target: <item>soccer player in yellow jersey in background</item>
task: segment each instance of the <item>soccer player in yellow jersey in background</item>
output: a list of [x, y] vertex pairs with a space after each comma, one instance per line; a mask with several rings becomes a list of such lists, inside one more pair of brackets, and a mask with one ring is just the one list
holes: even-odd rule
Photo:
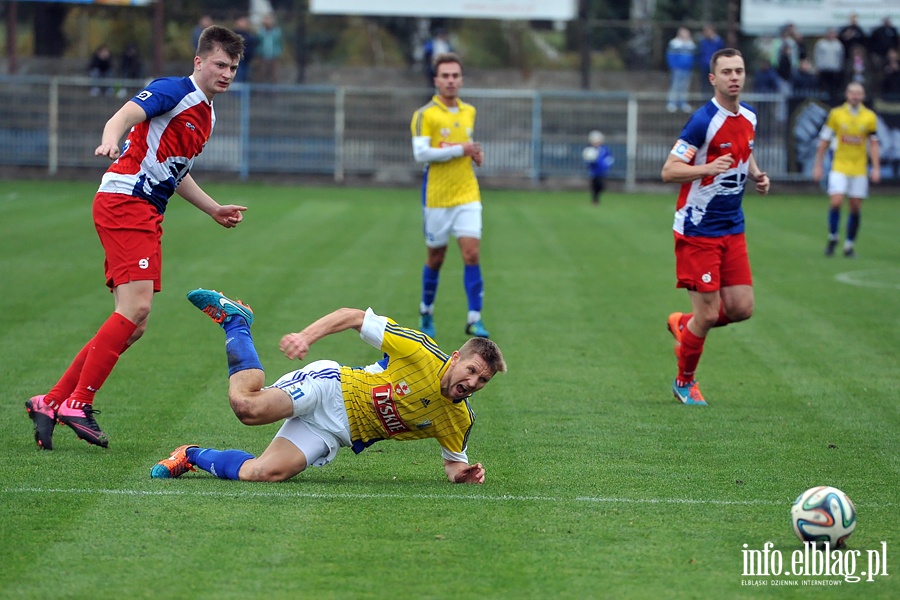
[[188, 299], [225, 329], [229, 376], [229, 401], [236, 416], [246, 425], [263, 425], [286, 419], [271, 443], [258, 458], [241, 450], [219, 450], [184, 444], [150, 470], [153, 478], [176, 478], [195, 466], [223, 479], [251, 481], [285, 481], [311, 466], [323, 466], [332, 460], [341, 446], [352, 447], [356, 454], [382, 439], [406, 440], [436, 438], [441, 447], [446, 476], [453, 483], [484, 483], [485, 471], [480, 463], [468, 464], [467, 438], [476, 417], [467, 403], [470, 396], [485, 386], [497, 372], [506, 372], [506, 365], [498, 347], [490, 340], [478, 337], [468, 340], [459, 350], [447, 355], [428, 337], [369, 310], [343, 308], [324, 316], [297, 333], [290, 333], [281, 338], [280, 349], [290, 359], [303, 359], [314, 342], [328, 335], [351, 329], [359, 331], [362, 339], [384, 353], [384, 359], [366, 367], [348, 367], [329, 360], [318, 360], [285, 375], [270, 386], [264, 387], [265, 376], [250, 334], [253, 314], [249, 307], [212, 290], [199, 289], [188, 293]]
[[816, 182], [821, 181], [823, 174], [823, 159], [829, 146], [834, 143], [835, 147], [827, 184], [830, 206], [828, 223], [829, 237], [825, 250], [825, 256], [832, 256], [838, 241], [838, 234], [841, 207], [845, 196], [849, 196], [849, 213], [843, 255], [849, 258], [855, 257], [854, 246], [860, 223], [862, 200], [868, 196], [868, 159], [871, 158], [872, 167], [870, 176], [873, 183], [880, 183], [880, 148], [877, 136], [877, 119], [875, 113], [863, 105], [865, 90], [861, 84], [854, 82], [846, 87], [846, 102], [830, 111], [820, 133], [812, 176]]
[[438, 92], [430, 102], [415, 112], [411, 124], [413, 153], [416, 161], [425, 164], [422, 191], [424, 226], [427, 256], [423, 271], [419, 329], [434, 339], [436, 333], [433, 316], [440, 271], [451, 235], [457, 239], [464, 264], [464, 282], [468, 303], [466, 334], [488, 338], [489, 334], [482, 321], [483, 281], [480, 266], [480, 241], [482, 230], [482, 206], [479, 186], [473, 169], [483, 163], [483, 152], [479, 143], [473, 141], [476, 111], [472, 105], [462, 102], [458, 97], [463, 81], [461, 60], [454, 53], [444, 53], [434, 59], [434, 83]]

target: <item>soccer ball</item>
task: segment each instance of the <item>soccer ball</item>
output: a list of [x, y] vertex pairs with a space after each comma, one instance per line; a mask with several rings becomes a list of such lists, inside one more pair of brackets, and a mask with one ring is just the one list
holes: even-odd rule
[[855, 506], [846, 494], [837, 488], [829, 486], [819, 486], [808, 489], [796, 499], [791, 509], [791, 519], [794, 532], [800, 540], [820, 543], [829, 542], [832, 547], [842, 547], [854, 530], [857, 518]]
[[584, 148], [582, 155], [583, 160], [589, 163], [595, 161], [599, 155], [599, 150], [593, 146], [589, 146]]

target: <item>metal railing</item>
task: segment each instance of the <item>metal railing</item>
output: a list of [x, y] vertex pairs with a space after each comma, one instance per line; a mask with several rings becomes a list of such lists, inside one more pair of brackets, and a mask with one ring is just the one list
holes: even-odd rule
[[[420, 90], [322, 86], [234, 84], [229, 92], [215, 97], [217, 125], [208, 145], [195, 164], [195, 170], [235, 173], [244, 180], [258, 174], [313, 174], [329, 176], [339, 183], [351, 175], [373, 176], [383, 181], [409, 181], [422, 170], [412, 159], [410, 123], [413, 112], [430, 99]], [[584, 177], [587, 173], [580, 157], [590, 130], [601, 129], [616, 160], [608, 177], [624, 181], [626, 190], [643, 181], [659, 181], [660, 170], [688, 115], [667, 112], [665, 94], [651, 93], [467, 89], [462, 97], [479, 111], [474, 135], [484, 146], [486, 159], [479, 175], [525, 179], [535, 184], [556, 178]], [[144, 81], [95, 81], [82, 77], [25, 77], [0, 77], [0, 165], [46, 167], [51, 175], [61, 168], [98, 168], [93, 153], [106, 120], [129, 98], [143, 87]], [[759, 122], [755, 152], [757, 161], [774, 180], [805, 180], [810, 167], [799, 162], [798, 157], [807, 154], [826, 112], [824, 106], [810, 100], [805, 110], [794, 109], [788, 118], [785, 100], [777, 95], [749, 95], [745, 98], [757, 111]], [[695, 106], [707, 99], [696, 96]], [[804, 125], [799, 138], [796, 124]]]

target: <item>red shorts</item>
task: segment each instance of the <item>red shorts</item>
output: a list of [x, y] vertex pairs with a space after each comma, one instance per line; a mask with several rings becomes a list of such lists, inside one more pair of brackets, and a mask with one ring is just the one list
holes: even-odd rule
[[128, 282], [152, 280], [155, 293], [161, 290], [162, 255], [161, 244], [163, 217], [152, 204], [143, 199], [123, 194], [97, 192], [93, 205], [93, 216], [96, 229], [105, 252], [105, 272], [107, 286], [111, 289]]
[[744, 234], [734, 234], [721, 237], [688, 237], [675, 232], [675, 247], [677, 287], [703, 293], [719, 291], [721, 288], [740, 285], [752, 285], [752, 278]]

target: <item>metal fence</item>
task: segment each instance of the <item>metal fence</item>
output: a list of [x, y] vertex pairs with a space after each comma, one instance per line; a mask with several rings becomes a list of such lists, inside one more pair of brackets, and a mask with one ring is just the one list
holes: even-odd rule
[[[235, 84], [229, 92], [215, 97], [217, 124], [208, 146], [195, 164], [195, 170], [234, 173], [245, 179], [264, 174], [313, 174], [329, 176], [339, 183], [349, 176], [371, 176], [383, 181], [406, 181], [422, 170], [412, 159], [409, 125], [413, 111], [429, 99], [421, 90], [320, 86]], [[478, 174], [488, 177], [519, 178], [535, 184], [557, 178], [583, 178], [586, 173], [581, 157], [590, 129], [602, 129], [615, 160], [609, 178], [623, 180], [627, 190], [644, 181], [658, 181], [661, 167], [686, 120], [686, 114], [667, 112], [665, 94], [644, 93], [465, 89], [463, 98], [478, 108], [475, 136], [484, 146], [486, 161]], [[112, 82], [108, 90], [83, 77], [0, 77], [0, 165], [46, 167], [51, 175], [61, 168], [98, 168], [93, 153], [106, 120], [144, 84], [139, 81]], [[760, 120], [755, 154], [758, 162], [775, 181], [807, 178], [794, 164], [796, 157], [785, 121], [785, 102], [774, 95], [750, 96], [745, 97], [756, 109]], [[821, 108], [811, 116], [809, 142], [814, 145], [818, 119], [825, 119]], [[708, 99], [697, 96], [695, 105]]]

